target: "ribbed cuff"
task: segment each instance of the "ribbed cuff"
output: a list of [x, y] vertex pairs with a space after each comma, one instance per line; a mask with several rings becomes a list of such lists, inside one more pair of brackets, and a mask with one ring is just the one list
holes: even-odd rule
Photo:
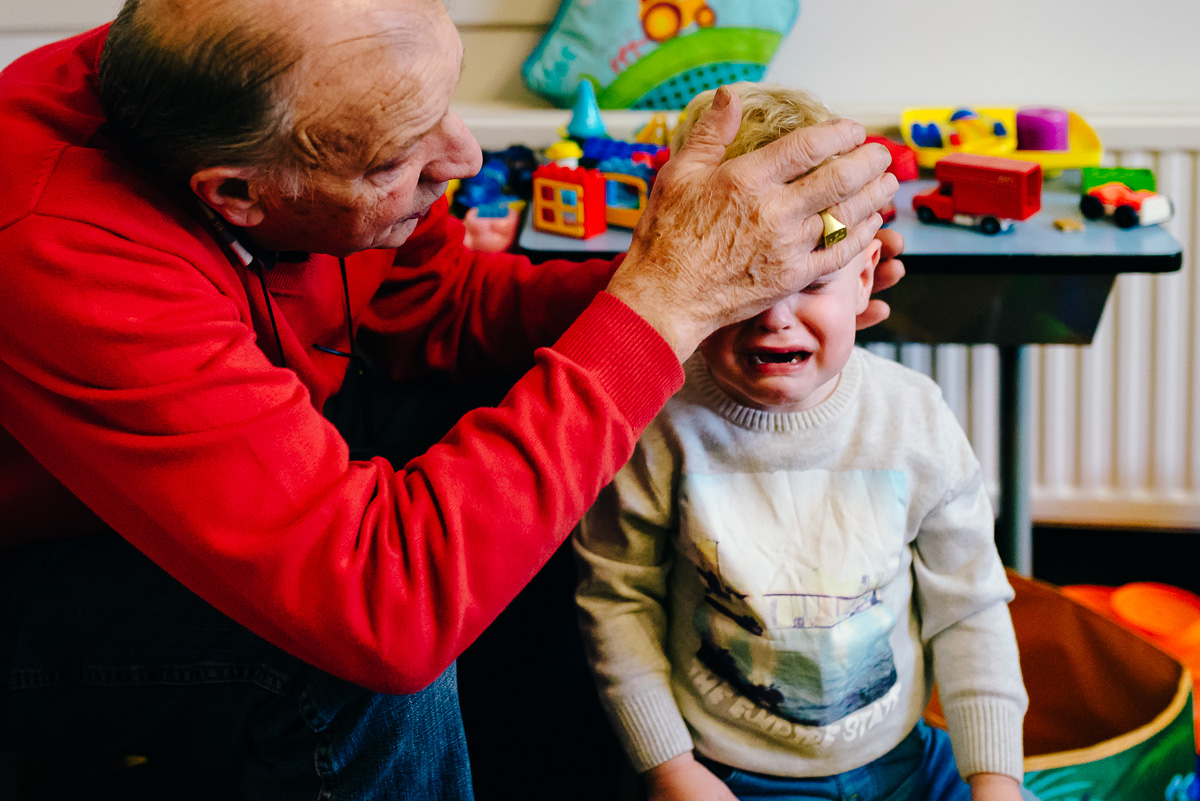
[[664, 687], [610, 703], [610, 712], [615, 728], [636, 771], [640, 773], [663, 763], [674, 757], [692, 750], [693, 744], [690, 734], [669, 688]]
[[674, 353], [657, 331], [625, 304], [607, 292], [601, 292], [554, 345], [555, 350], [593, 373], [624, 414], [631, 427], [639, 432], [646, 427], [683, 383], [683, 369]]
[[996, 773], [1012, 776], [1020, 782], [1023, 778], [1023, 710], [1010, 701], [992, 698], [975, 698], [944, 709], [952, 746], [959, 771], [964, 778], [975, 773]]

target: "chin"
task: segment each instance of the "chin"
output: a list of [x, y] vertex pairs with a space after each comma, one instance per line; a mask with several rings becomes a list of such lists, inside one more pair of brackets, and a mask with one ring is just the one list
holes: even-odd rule
[[411, 218], [403, 221], [394, 226], [385, 238], [385, 243], [377, 246], [383, 248], [397, 248], [404, 244], [414, 231], [421, 218]]

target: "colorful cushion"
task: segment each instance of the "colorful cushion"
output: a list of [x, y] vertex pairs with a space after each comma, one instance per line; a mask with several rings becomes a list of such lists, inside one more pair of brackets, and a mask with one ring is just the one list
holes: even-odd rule
[[564, 108], [571, 105], [580, 81], [592, 82], [601, 108], [680, 109], [698, 92], [738, 80], [760, 80], [781, 39], [790, 31], [800, 10], [798, 0], [568, 0], [564, 0], [548, 32], [524, 64], [521, 74], [529, 87]]

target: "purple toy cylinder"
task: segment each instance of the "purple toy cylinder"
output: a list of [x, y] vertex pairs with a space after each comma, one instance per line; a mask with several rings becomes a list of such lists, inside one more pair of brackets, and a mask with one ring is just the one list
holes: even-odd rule
[[1067, 111], [1053, 107], [1023, 107], [1017, 110], [1016, 118], [1017, 138], [1017, 149], [1022, 150], [1063, 151], [1069, 150], [1069, 119]]

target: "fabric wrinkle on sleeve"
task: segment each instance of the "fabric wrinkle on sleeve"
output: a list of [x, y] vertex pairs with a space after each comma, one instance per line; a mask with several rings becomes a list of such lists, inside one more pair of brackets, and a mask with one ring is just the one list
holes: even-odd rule
[[[63, 238], [57, 220], [42, 238], [50, 252], [21, 251], [11, 268], [25, 272], [11, 313], [0, 324], [1, 423], [49, 470], [114, 528], [187, 586], [238, 621], [306, 661], [371, 689], [409, 693], [432, 681], [515, 595], [560, 543], [631, 450], [640, 431], [683, 380], [677, 360], [653, 329], [613, 298], [595, 300], [555, 347], [538, 350], [534, 365], [498, 407], [470, 412], [442, 441], [398, 472], [381, 459], [351, 463], [342, 437], [319, 415], [293, 372], [270, 365], [232, 300], [178, 258], [91, 229]], [[54, 265], [88, 264], [88, 282], [66, 274]], [[37, 314], [36, 339], [31, 335], [20, 308]]]

